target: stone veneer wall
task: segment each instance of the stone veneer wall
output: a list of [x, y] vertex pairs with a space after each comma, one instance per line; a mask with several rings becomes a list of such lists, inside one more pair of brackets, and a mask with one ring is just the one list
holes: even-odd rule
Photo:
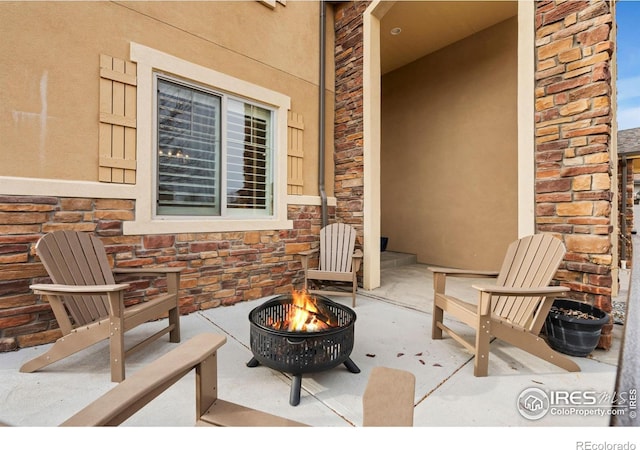
[[[538, 231], [554, 232], [563, 238], [568, 251], [558, 277], [562, 284], [571, 288], [571, 297], [588, 302], [608, 312], [612, 310], [611, 299], [613, 252], [612, 247], [613, 219], [612, 215], [613, 185], [618, 179], [612, 178], [614, 159], [611, 152], [612, 108], [611, 64], [614, 49], [611, 7], [609, 1], [567, 1], [545, 0], [536, 2], [536, 103], [536, 223]], [[604, 328], [599, 346], [609, 349], [612, 337], [612, 324]]]
[[[35, 254], [34, 245], [43, 234], [60, 229], [93, 232], [103, 240], [111, 263], [117, 267], [172, 266], [183, 267], [180, 286], [180, 313], [184, 314], [276, 294], [290, 292], [293, 287], [300, 288], [304, 278], [300, 260], [294, 253], [308, 249], [318, 240], [321, 221], [319, 206], [289, 206], [288, 216], [294, 223], [293, 230], [200, 233], [167, 235], [127, 236], [122, 235], [122, 222], [133, 219], [135, 205], [133, 200], [15, 196], [0, 196], [0, 352], [52, 342], [61, 335], [49, 305], [30, 291], [29, 284], [48, 281], [46, 272]], [[156, 292], [164, 286], [162, 279], [157, 286], [149, 279], [132, 282], [132, 288], [127, 292], [126, 301], [134, 301]], [[334, 208], [329, 208], [329, 215], [335, 214]]]
[[365, 0], [356, 2], [345, 2], [335, 6], [335, 97], [334, 152], [335, 174], [336, 218], [339, 222], [348, 223], [358, 230], [359, 239], [358, 244], [362, 246], [364, 178], [363, 119], [363, 28], [362, 15], [370, 2]]

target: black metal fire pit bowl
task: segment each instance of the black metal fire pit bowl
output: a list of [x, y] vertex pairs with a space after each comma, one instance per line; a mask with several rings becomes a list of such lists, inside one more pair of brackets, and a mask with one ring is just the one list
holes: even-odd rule
[[286, 294], [276, 297], [255, 308], [249, 313], [250, 329], [250, 346], [254, 357], [247, 363], [247, 367], [255, 367], [261, 364], [270, 368], [293, 375], [290, 396], [290, 403], [293, 407], [299, 404], [302, 378], [302, 374], [319, 372], [331, 369], [343, 363], [351, 373], [357, 373], [361, 371], [350, 358], [354, 343], [354, 324], [357, 316], [354, 311], [323, 296], [315, 295], [314, 298], [337, 317], [337, 326], [326, 330], [309, 332], [305, 331], [284, 331], [271, 328], [266, 324], [286, 318], [293, 307], [292, 295]]

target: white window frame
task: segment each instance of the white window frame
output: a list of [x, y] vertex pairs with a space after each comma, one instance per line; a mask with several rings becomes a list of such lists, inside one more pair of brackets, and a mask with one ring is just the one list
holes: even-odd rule
[[[294, 223], [287, 218], [287, 112], [290, 108], [290, 97], [278, 92], [233, 77], [136, 43], [131, 43], [130, 52], [130, 59], [137, 63], [137, 180], [135, 188], [136, 209], [135, 220], [123, 223], [123, 233], [128, 234], [149, 234], [232, 231], [291, 229]], [[154, 110], [155, 100], [154, 82], [156, 73], [163, 73], [170, 77], [192, 81], [196, 84], [259, 104], [264, 105], [273, 110], [273, 216], [227, 217], [211, 216], [205, 217], [155, 216], [156, 193], [155, 166], [155, 148], [156, 114]]]

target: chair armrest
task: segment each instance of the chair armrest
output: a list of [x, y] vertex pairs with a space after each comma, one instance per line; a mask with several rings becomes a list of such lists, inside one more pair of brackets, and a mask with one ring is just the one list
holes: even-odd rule
[[514, 296], [546, 296], [554, 294], [563, 294], [571, 290], [567, 287], [561, 286], [553, 286], [530, 288], [504, 287], [500, 286], [480, 285], [472, 285], [472, 287], [482, 292], [486, 292], [492, 294]]
[[484, 270], [460, 269], [455, 268], [439, 267], [435, 267], [431, 266], [427, 269], [434, 273], [439, 273], [451, 276], [475, 278], [493, 278], [497, 277], [499, 273], [498, 271]]
[[359, 272], [362, 263], [363, 257], [363, 253], [361, 249], [356, 249], [353, 254], [352, 257], [352, 266], [353, 270], [355, 273]]
[[[309, 267], [310, 256], [314, 254], [319, 252], [319, 248], [313, 248], [315, 249], [311, 249], [303, 251], [298, 252], [298, 253], [301, 257], [301, 261], [303, 268], [305, 272], [305, 281], [306, 279], [306, 274]], [[305, 282], [305, 290], [306, 288], [306, 280]]]
[[30, 287], [36, 294], [49, 295], [54, 295], [73, 294], [77, 295], [90, 294], [102, 294], [112, 292], [116, 292], [128, 289], [131, 285], [127, 283], [121, 283], [123, 284], [101, 285], [75, 286], [75, 285], [47, 284], [38, 284], [30, 285]]
[[[226, 336], [210, 333], [202, 333], [194, 337], [177, 347], [128, 377], [115, 387], [64, 422], [60, 426], [102, 426], [119, 425], [183, 377], [193, 369], [199, 366], [216, 352], [226, 341]], [[215, 364], [209, 366], [209, 370], [216, 370]]]

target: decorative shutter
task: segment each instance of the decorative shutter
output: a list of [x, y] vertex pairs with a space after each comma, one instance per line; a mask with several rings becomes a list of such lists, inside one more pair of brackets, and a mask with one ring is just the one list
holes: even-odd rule
[[135, 63], [115, 58], [105, 55], [100, 55], [100, 97], [99, 152], [99, 181], [106, 182], [135, 184], [136, 180], [136, 101], [137, 69]]
[[303, 158], [304, 156], [303, 145], [304, 125], [302, 115], [289, 111], [288, 116], [288, 148], [287, 157], [288, 161], [287, 188], [287, 193], [291, 195], [303, 195]]

